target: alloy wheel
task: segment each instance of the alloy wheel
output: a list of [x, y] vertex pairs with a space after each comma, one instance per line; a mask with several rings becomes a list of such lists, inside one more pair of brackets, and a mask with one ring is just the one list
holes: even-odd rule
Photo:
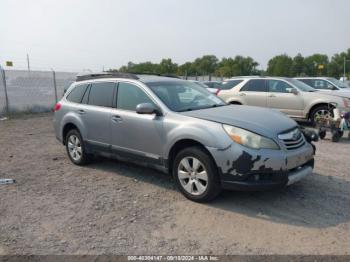
[[189, 193], [193, 195], [199, 195], [203, 194], [206, 190], [208, 185], [208, 176], [207, 171], [203, 163], [198, 160], [197, 158], [193, 157], [184, 157], [180, 162], [178, 166], [178, 176], [181, 186]]
[[75, 135], [70, 135], [68, 139], [68, 150], [71, 157], [74, 161], [79, 161], [82, 157], [82, 146], [79, 138]]

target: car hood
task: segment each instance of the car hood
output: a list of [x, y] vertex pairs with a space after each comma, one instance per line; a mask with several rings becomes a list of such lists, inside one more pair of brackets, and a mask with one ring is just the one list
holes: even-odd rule
[[325, 94], [341, 97], [343, 97], [350, 98], [350, 88], [344, 88], [344, 91], [342, 88], [342, 90], [326, 91], [320, 90], [316, 93], [320, 93]]
[[274, 138], [280, 133], [287, 131], [297, 126], [297, 123], [279, 111], [260, 107], [237, 105], [228, 105], [226, 106], [216, 107], [212, 108], [183, 112], [180, 114], [191, 117], [207, 120], [239, 127], [264, 136]]

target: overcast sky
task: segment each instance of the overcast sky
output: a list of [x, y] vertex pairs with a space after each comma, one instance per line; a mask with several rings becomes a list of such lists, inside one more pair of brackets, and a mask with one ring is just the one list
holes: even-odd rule
[[206, 54], [214, 54], [219, 58], [238, 55], [251, 56], [260, 63], [260, 67], [265, 69], [268, 59], [275, 55], [286, 53], [293, 56], [299, 52], [306, 56], [318, 52], [330, 55], [350, 48], [350, 0], [192, 0], [41, 0], [0, 0], [0, 63], [3, 67], [6, 60], [14, 61], [14, 69], [26, 68], [26, 53], [30, 56], [32, 69], [51, 69], [73, 71], [80, 71], [84, 69], [101, 70], [103, 66], [107, 68], [118, 68], [129, 61], [138, 62], [148, 61], [159, 62], [161, 58], [171, 58], [177, 63], [183, 63]]

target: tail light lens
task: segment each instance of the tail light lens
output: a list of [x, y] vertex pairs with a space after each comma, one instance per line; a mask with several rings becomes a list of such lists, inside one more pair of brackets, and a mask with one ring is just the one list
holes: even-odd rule
[[53, 110], [55, 112], [60, 110], [62, 106], [60, 103], [56, 103]]
[[215, 92], [216, 96], [218, 96], [221, 90], [219, 89], [217, 89], [216, 94]]

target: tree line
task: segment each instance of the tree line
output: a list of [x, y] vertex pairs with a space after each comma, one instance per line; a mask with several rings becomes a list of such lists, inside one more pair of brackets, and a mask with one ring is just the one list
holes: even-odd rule
[[158, 63], [147, 62], [137, 63], [130, 62], [118, 69], [112, 69], [108, 70], [128, 73], [141, 73], [162, 74], [186, 76], [213, 75], [211, 76], [226, 77], [238, 76], [259, 75], [282, 76], [290, 77], [301, 76], [328, 76], [338, 78], [343, 75], [344, 58], [347, 60], [346, 73], [349, 77], [350, 73], [350, 47], [347, 51], [335, 54], [331, 58], [324, 54], [315, 54], [304, 57], [300, 53], [293, 57], [284, 54], [275, 56], [268, 61], [268, 66], [266, 70], [258, 69], [259, 63], [249, 56], [238, 56], [219, 59], [214, 55], [205, 55], [192, 61], [180, 65], [173, 62], [171, 58], [163, 59]]

